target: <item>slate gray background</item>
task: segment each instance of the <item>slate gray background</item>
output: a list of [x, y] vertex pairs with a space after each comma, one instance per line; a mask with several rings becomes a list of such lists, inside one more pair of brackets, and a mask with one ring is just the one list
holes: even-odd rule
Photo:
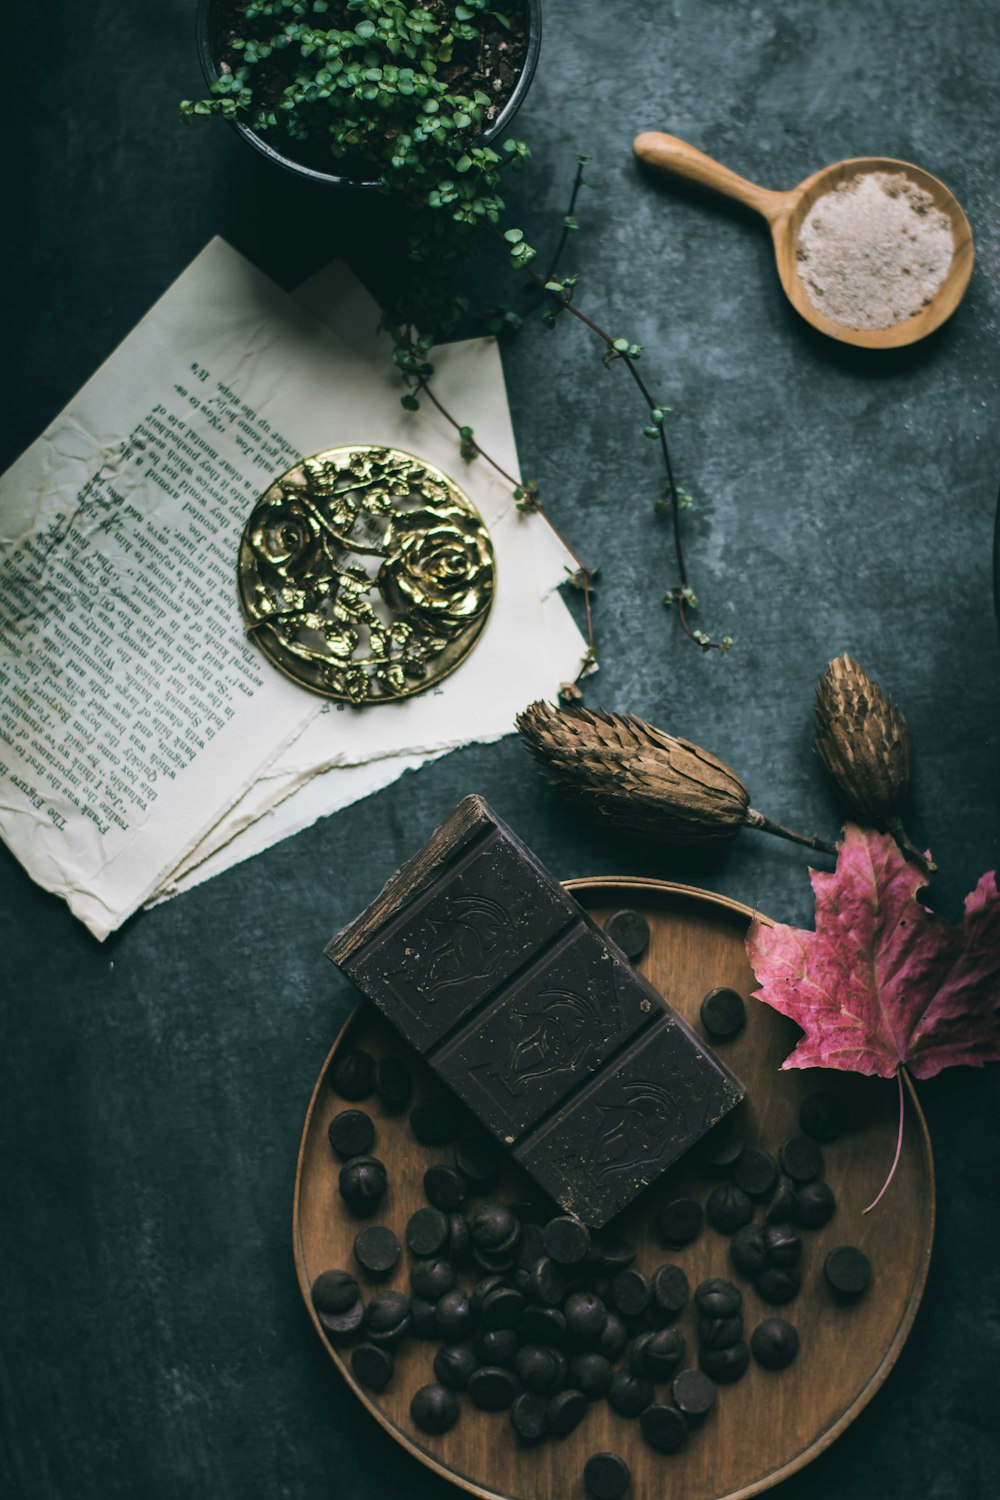
[[[832, 833], [839, 817], [810, 748], [811, 684], [830, 656], [849, 648], [877, 674], [909, 714], [917, 762], [912, 827], [941, 863], [934, 898], [950, 915], [997, 854], [997, 642], [990, 592], [990, 529], [1000, 467], [996, 415], [1000, 349], [998, 10], [991, 0], [786, 0], [756, 7], [736, 0], [544, 0], [546, 35], [537, 79], [517, 124], [535, 159], [511, 194], [512, 216], [538, 244], [555, 235], [578, 149], [594, 156], [567, 267], [581, 267], [580, 303], [645, 347], [644, 365], [667, 404], [679, 479], [700, 501], [686, 523], [691, 571], [708, 626], [738, 640], [729, 659], [706, 658], [682, 641], [658, 599], [674, 577], [666, 533], [651, 511], [659, 475], [622, 371], [603, 372], [594, 345], [578, 327], [528, 331], [505, 355], [522, 457], [562, 527], [603, 570], [597, 614], [602, 670], [587, 699], [642, 714], [730, 758], [770, 816]], [[702, 867], [613, 840], [576, 821], [513, 742], [459, 753], [130, 925], [102, 947], [0, 854], [4, 995], [0, 1027], [0, 1492], [14, 1500], [374, 1498], [386, 1492], [444, 1500], [451, 1492], [385, 1440], [341, 1385], [304, 1318], [290, 1259], [291, 1189], [299, 1131], [310, 1088], [350, 997], [321, 955], [322, 944], [466, 791], [480, 790], [561, 876], [620, 871], [690, 878], [800, 923], [812, 912], [802, 853], [748, 832], [724, 858]], [[214, 232], [290, 286], [339, 251], [384, 279], [398, 231], [379, 205], [329, 196], [276, 175], [224, 127], [181, 128], [174, 102], [199, 90], [190, 2], [27, 6], [6, 15], [7, 271], [2, 284], [7, 382], [0, 460], [4, 467], [41, 429]], [[790, 186], [830, 159], [871, 152], [916, 160], [953, 186], [974, 224], [978, 261], [967, 300], [951, 324], [917, 350], [878, 359], [814, 337], [782, 301], [763, 227], [727, 205], [643, 182], [629, 155], [634, 132], [667, 127], [770, 186]], [[965, 1071], [922, 1088], [939, 1164], [940, 1227], [926, 1299], [907, 1349], [882, 1393], [826, 1455], [779, 1491], [784, 1500], [981, 1497], [997, 1483], [997, 1091], [995, 1077]], [[823, 1378], [805, 1362], [793, 1379]]]

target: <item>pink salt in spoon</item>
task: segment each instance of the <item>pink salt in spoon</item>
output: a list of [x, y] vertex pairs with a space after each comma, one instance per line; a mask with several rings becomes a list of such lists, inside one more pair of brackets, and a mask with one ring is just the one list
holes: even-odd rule
[[[753, 209], [766, 220], [771, 232], [778, 273], [784, 292], [797, 312], [816, 329], [838, 341], [864, 348], [885, 349], [907, 346], [929, 335], [949, 318], [963, 298], [971, 274], [974, 254], [971, 227], [957, 199], [941, 181], [912, 163], [884, 157], [863, 157], [841, 160], [822, 169], [788, 191], [773, 191], [754, 184], [677, 137], [651, 130], [636, 136], [632, 146], [637, 157], [651, 167], [713, 189]], [[948, 216], [953, 234], [953, 258], [944, 279], [931, 298], [917, 313], [891, 326], [877, 329], [854, 329], [827, 316], [813, 303], [799, 274], [798, 235], [804, 219], [816, 200], [848, 181], [871, 172], [901, 173], [930, 195], [936, 207]]]

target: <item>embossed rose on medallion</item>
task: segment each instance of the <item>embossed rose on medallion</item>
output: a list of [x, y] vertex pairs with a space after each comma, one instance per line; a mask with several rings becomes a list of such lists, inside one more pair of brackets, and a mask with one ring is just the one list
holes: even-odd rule
[[490, 605], [494, 584], [494, 566], [489, 540], [479, 519], [453, 505], [434, 505], [395, 515], [389, 542], [389, 553], [378, 572], [377, 585], [390, 608], [422, 618], [442, 633], [451, 634], [464, 628]]
[[258, 508], [250, 536], [251, 546], [260, 559], [284, 577], [293, 578], [312, 569], [316, 563], [320, 529], [316, 520], [299, 499], [286, 494]]

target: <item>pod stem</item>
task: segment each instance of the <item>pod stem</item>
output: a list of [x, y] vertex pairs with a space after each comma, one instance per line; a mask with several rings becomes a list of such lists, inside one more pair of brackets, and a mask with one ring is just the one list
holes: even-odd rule
[[747, 826], [751, 826], [835, 857], [838, 852], [838, 846], [815, 836], [799, 833], [773, 821], [754, 809], [748, 808], [745, 819]]
[[936, 864], [930, 859], [928, 855], [920, 851], [910, 840], [898, 815], [894, 815], [886, 820], [886, 828], [891, 833], [901, 850], [928, 875], [938, 870]]

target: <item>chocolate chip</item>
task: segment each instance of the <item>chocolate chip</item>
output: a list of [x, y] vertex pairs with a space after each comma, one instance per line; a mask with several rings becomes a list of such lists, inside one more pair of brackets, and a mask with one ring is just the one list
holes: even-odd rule
[[448, 1215], [448, 1241], [447, 1252], [449, 1257], [454, 1261], [460, 1261], [468, 1255], [471, 1243], [467, 1222], [461, 1213], [453, 1212]]
[[404, 1294], [391, 1289], [376, 1293], [369, 1302], [365, 1312], [364, 1328], [367, 1337], [372, 1343], [391, 1344], [401, 1339], [408, 1330], [410, 1318], [410, 1299]]
[[614, 1312], [609, 1311], [604, 1329], [596, 1347], [598, 1352], [613, 1361], [619, 1357], [626, 1347], [628, 1340], [628, 1333], [625, 1325], [621, 1318]]
[[681, 1312], [687, 1303], [689, 1295], [689, 1286], [688, 1277], [681, 1267], [673, 1264], [664, 1264], [654, 1273], [650, 1285], [652, 1304], [668, 1317], [675, 1316]]
[[568, 1216], [561, 1216], [549, 1220], [544, 1229], [544, 1239], [545, 1251], [552, 1260], [561, 1265], [571, 1266], [582, 1262], [586, 1256], [590, 1245], [590, 1234], [588, 1229], [576, 1219]]
[[458, 1400], [454, 1393], [439, 1383], [425, 1385], [418, 1389], [411, 1400], [410, 1409], [411, 1417], [418, 1428], [430, 1434], [441, 1434], [449, 1430], [458, 1419], [460, 1408]]
[[747, 1148], [743, 1152], [733, 1169], [733, 1178], [738, 1187], [754, 1199], [763, 1199], [772, 1194], [778, 1182], [779, 1172], [777, 1161], [769, 1153], [753, 1148]]
[[469, 1296], [463, 1289], [456, 1287], [442, 1295], [434, 1306], [434, 1317], [435, 1329], [447, 1338], [456, 1339], [463, 1337], [473, 1321]]
[[375, 1140], [375, 1129], [372, 1120], [363, 1110], [344, 1110], [334, 1116], [328, 1128], [328, 1136], [332, 1150], [343, 1160], [364, 1155], [370, 1150]]
[[742, 1293], [733, 1283], [723, 1278], [710, 1278], [700, 1283], [695, 1292], [695, 1302], [701, 1315], [710, 1318], [735, 1316], [741, 1312], [743, 1301]]
[[682, 1333], [674, 1326], [653, 1332], [644, 1347], [644, 1373], [655, 1381], [659, 1381], [669, 1378], [681, 1363], [686, 1351], [686, 1342]]
[[630, 1486], [631, 1478], [629, 1467], [622, 1458], [612, 1453], [598, 1453], [591, 1456], [584, 1466], [583, 1481], [586, 1492], [595, 1500], [620, 1500]]
[[414, 1261], [410, 1271], [410, 1282], [413, 1293], [430, 1301], [436, 1302], [455, 1286], [456, 1274], [450, 1262], [441, 1257], [434, 1257], [429, 1259]]
[[557, 1306], [563, 1301], [566, 1291], [565, 1279], [553, 1260], [546, 1255], [539, 1259], [531, 1273], [534, 1294], [538, 1301], [550, 1306]]
[[859, 1249], [845, 1244], [834, 1249], [828, 1254], [824, 1263], [824, 1276], [830, 1288], [839, 1299], [846, 1301], [854, 1301], [868, 1289], [872, 1273], [870, 1259]]
[[467, 1188], [465, 1180], [455, 1169], [443, 1164], [438, 1164], [428, 1168], [424, 1175], [423, 1182], [425, 1196], [433, 1207], [445, 1212], [451, 1212], [460, 1208], [465, 1199]]
[[513, 1364], [519, 1345], [517, 1334], [511, 1329], [496, 1329], [478, 1328], [474, 1336], [473, 1347], [480, 1363], [485, 1365], [506, 1367]]
[[480, 1314], [485, 1327], [495, 1329], [515, 1329], [521, 1321], [525, 1305], [523, 1296], [512, 1287], [500, 1286], [489, 1293], [482, 1301]]
[[694, 1241], [700, 1233], [704, 1216], [702, 1206], [696, 1201], [689, 1198], [677, 1198], [666, 1203], [659, 1209], [655, 1220], [657, 1231], [665, 1244], [674, 1248], [680, 1248]]
[[749, 1351], [745, 1343], [739, 1342], [721, 1349], [712, 1349], [702, 1344], [699, 1353], [699, 1363], [703, 1372], [717, 1384], [730, 1384], [736, 1382], [745, 1374], [749, 1364]]
[[481, 1314], [482, 1304], [488, 1294], [496, 1288], [506, 1284], [502, 1275], [498, 1274], [492, 1274], [484, 1277], [477, 1282], [473, 1289], [471, 1303], [474, 1316], [478, 1318]]
[[844, 1132], [848, 1123], [848, 1111], [846, 1103], [840, 1096], [827, 1092], [820, 1092], [807, 1097], [801, 1104], [798, 1118], [802, 1132], [823, 1144], [833, 1141]]
[[714, 1188], [709, 1196], [706, 1207], [707, 1218], [714, 1228], [721, 1233], [732, 1234], [750, 1222], [753, 1215], [753, 1203], [749, 1196], [734, 1182], [724, 1182]]
[[569, 1375], [574, 1384], [578, 1388], [591, 1400], [598, 1399], [606, 1393], [612, 1377], [612, 1366], [605, 1356], [595, 1352], [587, 1352], [571, 1357], [569, 1364]]
[[764, 1217], [768, 1224], [792, 1221], [797, 1215], [797, 1194], [795, 1185], [789, 1177], [781, 1175], [766, 1208]]
[[562, 1362], [556, 1350], [550, 1347], [530, 1344], [522, 1346], [515, 1357], [514, 1368], [521, 1383], [526, 1389], [537, 1391], [552, 1391], [558, 1383], [562, 1367]]
[[566, 1322], [563, 1313], [555, 1307], [529, 1305], [525, 1307], [520, 1330], [522, 1336], [526, 1342], [542, 1343], [558, 1347], [565, 1343], [567, 1336]]
[[361, 1049], [350, 1049], [338, 1052], [331, 1073], [331, 1081], [336, 1092], [346, 1099], [356, 1101], [367, 1097], [372, 1093], [373, 1085], [374, 1061], [370, 1054]]
[[470, 1399], [480, 1410], [497, 1411], [510, 1407], [517, 1393], [517, 1383], [509, 1370], [501, 1367], [482, 1366], [470, 1377], [467, 1388]]
[[653, 1335], [651, 1330], [647, 1330], [640, 1333], [630, 1341], [628, 1352], [628, 1367], [631, 1374], [640, 1375], [646, 1375], [645, 1355], [646, 1347]]
[[780, 1157], [782, 1171], [798, 1185], [806, 1183], [819, 1176], [823, 1168], [822, 1152], [814, 1139], [806, 1135], [799, 1135], [790, 1138], [781, 1146]]
[[343, 1270], [329, 1270], [320, 1274], [312, 1284], [311, 1293], [312, 1302], [317, 1312], [337, 1315], [347, 1311], [357, 1303], [360, 1294], [358, 1283], [354, 1276]]
[[720, 987], [709, 991], [701, 1002], [700, 1011], [701, 1024], [713, 1042], [724, 1043], [733, 1039], [743, 1030], [746, 1020], [746, 1009], [742, 997], [732, 988]]
[[743, 1319], [741, 1314], [730, 1317], [712, 1318], [700, 1317], [698, 1324], [698, 1337], [700, 1345], [705, 1348], [716, 1350], [727, 1348], [740, 1342], [743, 1336]]
[[339, 1190], [341, 1196], [354, 1213], [360, 1216], [367, 1216], [374, 1212], [384, 1195], [387, 1185], [387, 1174], [383, 1162], [371, 1157], [355, 1157], [346, 1162], [339, 1171]]
[[620, 1270], [625, 1269], [634, 1262], [636, 1255], [635, 1247], [628, 1241], [621, 1239], [612, 1242], [602, 1248], [594, 1244], [591, 1248], [599, 1251], [599, 1261], [601, 1268], [612, 1276]]
[[773, 1305], [782, 1305], [793, 1300], [801, 1289], [802, 1279], [800, 1271], [794, 1266], [783, 1268], [771, 1266], [757, 1275], [754, 1280], [754, 1285], [761, 1300]]
[[394, 1362], [391, 1354], [385, 1349], [371, 1343], [364, 1343], [356, 1347], [351, 1353], [351, 1364], [353, 1372], [360, 1383], [373, 1390], [382, 1391], [389, 1385], [394, 1373]]
[[545, 1435], [548, 1428], [547, 1403], [544, 1398], [531, 1392], [522, 1392], [513, 1402], [510, 1408], [510, 1422], [515, 1431], [521, 1439], [527, 1442], [536, 1441]]
[[450, 1389], [459, 1390], [465, 1389], [471, 1375], [477, 1366], [476, 1357], [471, 1347], [465, 1343], [460, 1345], [442, 1346], [436, 1353], [433, 1366], [435, 1377], [443, 1385]]
[[557, 1438], [565, 1438], [577, 1428], [587, 1413], [588, 1409], [588, 1402], [584, 1393], [577, 1389], [567, 1389], [559, 1392], [550, 1398], [547, 1409], [548, 1424], [551, 1434]]
[[317, 1311], [319, 1322], [332, 1341], [337, 1342], [352, 1337], [362, 1325], [366, 1311], [359, 1298], [351, 1308], [339, 1313], [330, 1313]]
[[697, 1159], [699, 1164], [705, 1171], [714, 1175], [731, 1172], [743, 1151], [743, 1141], [730, 1121], [723, 1121], [709, 1132], [697, 1148]]
[[385, 1276], [396, 1264], [402, 1248], [397, 1236], [389, 1227], [382, 1225], [371, 1225], [360, 1231], [354, 1241], [354, 1255], [359, 1265], [373, 1277]]
[[470, 1236], [474, 1244], [485, 1250], [494, 1251], [513, 1249], [520, 1232], [520, 1223], [504, 1204], [488, 1202], [477, 1206], [468, 1219]]
[[437, 1304], [424, 1298], [414, 1296], [410, 1300], [411, 1333], [416, 1337], [426, 1339], [436, 1337], [440, 1334], [436, 1319]]
[[637, 1417], [656, 1398], [652, 1382], [644, 1376], [638, 1376], [626, 1370], [614, 1371], [607, 1393], [607, 1400], [612, 1409], [620, 1415], [628, 1417]]
[[472, 1249], [472, 1258], [481, 1269], [489, 1273], [497, 1273], [503, 1275], [514, 1269], [514, 1260], [512, 1252], [493, 1252], [483, 1250], [473, 1244]]
[[460, 1108], [456, 1102], [444, 1096], [432, 1096], [419, 1102], [412, 1110], [409, 1117], [411, 1129], [416, 1139], [425, 1145], [437, 1146], [449, 1143], [458, 1137], [463, 1127], [464, 1119]]
[[766, 1268], [769, 1263], [764, 1238], [764, 1227], [752, 1222], [737, 1232], [730, 1244], [730, 1258], [737, 1269], [747, 1276], [754, 1276]]
[[642, 1436], [651, 1448], [659, 1452], [674, 1453], [682, 1448], [687, 1440], [688, 1424], [683, 1414], [674, 1406], [662, 1404], [653, 1404], [641, 1413], [639, 1425]]
[[680, 1372], [672, 1382], [671, 1393], [674, 1405], [690, 1420], [696, 1420], [705, 1416], [715, 1403], [716, 1395], [714, 1384], [702, 1371], [692, 1368]]
[[500, 1176], [503, 1163], [498, 1149], [485, 1134], [470, 1132], [460, 1139], [455, 1147], [454, 1159], [456, 1168], [473, 1188], [482, 1189], [491, 1186]]
[[784, 1368], [794, 1360], [799, 1350], [799, 1338], [795, 1327], [785, 1319], [778, 1317], [764, 1319], [753, 1331], [750, 1341], [750, 1349], [756, 1361], [765, 1368], [775, 1370]]
[[599, 1298], [589, 1291], [581, 1291], [571, 1295], [566, 1299], [563, 1310], [568, 1332], [577, 1343], [588, 1346], [596, 1344], [602, 1334], [607, 1318], [607, 1311], [605, 1305]]
[[373, 1077], [375, 1091], [388, 1113], [397, 1113], [403, 1110], [409, 1102], [412, 1092], [412, 1080], [408, 1067], [399, 1057], [383, 1056], [375, 1063]]
[[636, 1269], [625, 1269], [613, 1278], [611, 1288], [611, 1298], [616, 1309], [627, 1318], [637, 1316], [645, 1311], [649, 1301], [649, 1285], [644, 1275]]
[[406, 1244], [411, 1254], [423, 1258], [437, 1255], [446, 1249], [449, 1239], [449, 1222], [444, 1212], [432, 1207], [425, 1207], [415, 1211], [407, 1222], [405, 1233]]
[[631, 909], [624, 909], [611, 916], [605, 923], [603, 929], [607, 937], [618, 946], [629, 960], [636, 961], [642, 956], [648, 946], [650, 938], [649, 924], [641, 914]]
[[772, 1266], [787, 1267], [796, 1265], [801, 1258], [802, 1252], [802, 1240], [789, 1225], [772, 1225], [765, 1228], [764, 1235], [764, 1242], [769, 1262]]
[[836, 1197], [826, 1182], [816, 1180], [802, 1185], [795, 1193], [795, 1220], [805, 1228], [816, 1229], [823, 1227], [833, 1215], [836, 1205]]

